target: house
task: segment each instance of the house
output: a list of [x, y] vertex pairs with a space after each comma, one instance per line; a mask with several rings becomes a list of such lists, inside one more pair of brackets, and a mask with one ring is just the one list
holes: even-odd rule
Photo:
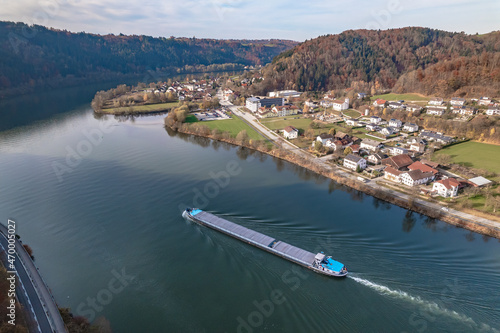
[[478, 101], [478, 105], [489, 106], [487, 105], [491, 104], [491, 100], [492, 102], [491, 98], [487, 97], [481, 97]]
[[332, 106], [333, 110], [340, 111], [347, 110], [349, 107], [349, 98], [345, 98], [345, 100], [344, 101], [340, 100], [336, 100], [332, 101]]
[[374, 106], [377, 107], [384, 107], [386, 102], [388, 101], [381, 99], [376, 99], [373, 103]]
[[409, 133], [418, 131], [419, 128], [418, 125], [411, 123], [405, 123], [403, 127], [403, 131], [407, 132]]
[[419, 136], [422, 138], [432, 141], [435, 141], [443, 144], [447, 144], [451, 143], [455, 141], [452, 137], [447, 136], [431, 131], [422, 131]]
[[347, 121], [346, 119], [346, 124], [349, 126], [357, 126], [358, 124], [358, 122], [357, 121], [352, 119], [348, 119]]
[[437, 106], [445, 104], [444, 103], [444, 102], [443, 98], [431, 98], [429, 102], [427, 103], [430, 105], [437, 105]]
[[439, 195], [446, 198], [447, 197], [453, 197], [457, 196], [458, 190], [460, 185], [459, 181], [453, 178], [446, 178], [448, 179], [441, 180], [434, 182], [432, 189], [432, 192], [436, 192]]
[[452, 97], [450, 101], [450, 104], [453, 106], [463, 106], [465, 104], [466, 100], [463, 98], [456, 97]]
[[392, 156], [381, 160], [381, 164], [387, 165], [392, 167], [398, 170], [404, 169], [405, 168], [413, 163], [413, 161], [409, 155], [405, 154], [401, 154], [401, 155]]
[[282, 117], [291, 115], [295, 115], [298, 114], [298, 107], [294, 105], [285, 105], [283, 106], [276, 106], [272, 108], [272, 110], [278, 117]]
[[389, 102], [388, 105], [389, 108], [397, 110], [399, 109], [400, 110], [405, 108], [405, 107], [402, 103], [398, 102]]
[[343, 162], [344, 167], [354, 170], [358, 170], [358, 167], [362, 170], [366, 168], [366, 160], [358, 155], [350, 154], [344, 158], [344, 164]]
[[388, 127], [383, 128], [378, 132], [386, 136], [389, 136], [397, 132], [395, 130], [393, 127], [388, 126]]
[[402, 121], [398, 119], [390, 119], [388, 123], [389, 125], [389, 126], [398, 128], [402, 126]]
[[360, 149], [360, 145], [355, 144], [351, 144], [350, 147], [351, 149], [353, 154], [359, 154]]
[[404, 148], [395, 146], [397, 147], [392, 147], [390, 150], [391, 155], [396, 155], [407, 154], [408, 152], [408, 150]]
[[381, 118], [377, 116], [371, 116], [370, 119], [370, 123], [373, 124], [379, 124], [383, 121], [382, 118]]
[[330, 134], [324, 133], [323, 133], [319, 135], [316, 140], [317, 141], [321, 142], [324, 145], [326, 145], [327, 141], [330, 140], [333, 142], [334, 140], [334, 136]]
[[424, 139], [419, 137], [412, 137], [406, 142], [411, 145], [412, 144], [421, 144], [426, 145], [427, 143], [428, 142]]
[[438, 174], [438, 170], [435, 169], [419, 161], [417, 161], [408, 166], [408, 169], [411, 171], [415, 170], [419, 170], [423, 172], [429, 172], [433, 174], [433, 178], [434, 177]]
[[371, 131], [376, 131], [380, 130], [380, 127], [378, 125], [372, 124], [368, 124], [364, 127], [368, 130]]
[[377, 141], [369, 139], [363, 139], [360, 146], [361, 149], [366, 149], [371, 151], [375, 151], [381, 147], [381, 143]]
[[425, 150], [426, 145], [425, 144], [417, 143], [414, 143], [410, 144], [409, 150], [412, 151], [420, 153], [423, 153]]
[[374, 153], [376, 154], [372, 154], [367, 157], [367, 161], [371, 163], [376, 165], [380, 164], [383, 159], [388, 157], [388, 156], [382, 153]]
[[409, 186], [415, 186], [425, 184], [430, 181], [434, 177], [432, 173], [430, 172], [423, 172], [420, 170], [411, 170], [413, 171], [406, 172], [401, 175], [401, 182], [406, 185]]
[[394, 169], [396, 168], [390, 167], [386, 167], [384, 170], [384, 179], [387, 179], [396, 182], [401, 182], [401, 174], [404, 172]]
[[406, 107], [406, 111], [411, 112], [421, 111], [423, 108], [420, 106], [416, 104], [408, 104]]
[[423, 159], [421, 160], [420, 161], [420, 162], [434, 169], [438, 169], [439, 167], [439, 163], [434, 162]]
[[358, 93], [357, 96], [358, 99], [361, 99], [366, 98], [367, 94], [366, 96], [366, 93]]
[[486, 111], [486, 114], [491, 116], [496, 115], [500, 115], [500, 106], [496, 105], [490, 105]]
[[428, 115], [432, 115], [441, 116], [444, 114], [445, 110], [446, 109], [435, 107], [428, 107], [426, 112]]
[[470, 107], [459, 106], [455, 106], [451, 109], [454, 114], [458, 114], [462, 115], [471, 116], [477, 113], [478, 111], [477, 109]]
[[311, 108], [313, 108], [313, 109], [318, 107], [318, 104], [310, 99], [306, 101], [305, 104], [307, 106]]
[[283, 132], [283, 134], [285, 138], [290, 140], [292, 139], [296, 139], [298, 136], [299, 130], [291, 126], [286, 126]]

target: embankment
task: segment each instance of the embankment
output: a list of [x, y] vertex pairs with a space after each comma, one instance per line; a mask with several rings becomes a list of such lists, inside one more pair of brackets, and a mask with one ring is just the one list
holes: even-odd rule
[[347, 186], [376, 198], [396, 205], [403, 208], [428, 216], [432, 218], [441, 220], [452, 225], [466, 229], [481, 234], [493, 237], [500, 239], [500, 228], [494, 228], [472, 220], [459, 218], [444, 211], [438, 210], [427, 206], [425, 200], [413, 198], [404, 199], [387, 191], [369, 186], [363, 183], [345, 177], [334, 170], [326, 170], [308, 159], [300, 157], [281, 148], [266, 149], [261, 146], [254, 146], [249, 141], [242, 142], [230, 137], [225, 137], [215, 136], [210, 132], [203, 132], [194, 131], [186, 124], [174, 127], [165, 125], [171, 129], [186, 134], [194, 135], [208, 138], [252, 149], [289, 162], [307, 169], [325, 177], [333, 180], [340, 184]]

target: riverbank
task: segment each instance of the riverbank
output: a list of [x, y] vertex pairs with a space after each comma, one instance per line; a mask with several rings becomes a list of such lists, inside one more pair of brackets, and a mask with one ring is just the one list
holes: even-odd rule
[[96, 114], [119, 115], [138, 115], [159, 114], [168, 112], [179, 105], [178, 101], [172, 102], [139, 105], [121, 107], [109, 108], [105, 108], [98, 110], [94, 110]]
[[327, 178], [331, 179], [338, 183], [349, 187], [379, 199], [393, 204], [408, 210], [425, 215], [431, 218], [441, 220], [452, 225], [485, 235], [500, 239], [500, 222], [494, 227], [495, 221], [489, 221], [493, 224], [482, 223], [474, 220], [482, 219], [474, 216], [470, 218], [462, 218], [453, 215], [448, 211], [429, 206], [434, 204], [420, 198], [411, 197], [380, 186], [374, 187], [350, 178], [346, 172], [332, 166], [327, 168], [312, 161], [312, 157], [308, 158], [297, 155], [279, 147], [270, 147], [262, 145], [255, 145], [248, 141], [239, 141], [231, 137], [222, 137], [211, 132], [195, 131], [187, 124], [183, 124], [180, 126], [169, 126], [166, 121], [165, 126], [173, 130], [181, 133], [199, 136], [255, 150], [260, 152], [286, 161], [307, 169]]

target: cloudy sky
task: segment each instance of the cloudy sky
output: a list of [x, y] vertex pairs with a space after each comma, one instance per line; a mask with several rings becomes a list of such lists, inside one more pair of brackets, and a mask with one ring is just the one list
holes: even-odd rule
[[451, 31], [464, 31], [468, 33], [483, 33], [500, 29], [500, 0], [321, 0], [298, 1], [284, 0], [146, 0], [139, 1], [117, 0], [19, 0], [11, 1], [3, 0], [0, 12], [0, 20], [33, 23], [77, 32], [81, 31], [104, 34], [110, 33], [141, 34], [156, 36], [176, 36], [207, 38], [262, 39], [275, 38], [290, 39], [301, 41], [326, 34], [333, 34], [352, 29], [384, 29], [409, 26], [422, 26]]

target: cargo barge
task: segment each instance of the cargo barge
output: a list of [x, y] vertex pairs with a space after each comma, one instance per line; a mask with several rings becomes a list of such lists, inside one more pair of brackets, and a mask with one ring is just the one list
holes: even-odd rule
[[344, 277], [348, 273], [346, 267], [341, 263], [332, 259], [331, 256], [327, 256], [322, 252], [315, 254], [263, 234], [226, 220], [212, 214], [196, 208], [187, 208], [182, 215], [185, 218], [199, 224], [213, 229], [269, 252], [324, 275], [336, 277]]

